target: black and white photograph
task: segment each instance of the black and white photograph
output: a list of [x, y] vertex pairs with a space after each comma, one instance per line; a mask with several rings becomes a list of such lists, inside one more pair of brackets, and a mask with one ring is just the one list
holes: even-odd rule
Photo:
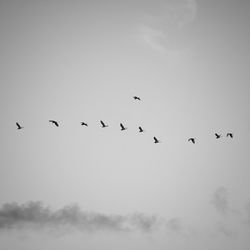
[[250, 1], [245, 0], [0, 0], [0, 245], [0, 250], [206, 250], [250, 250], [250, 27]]

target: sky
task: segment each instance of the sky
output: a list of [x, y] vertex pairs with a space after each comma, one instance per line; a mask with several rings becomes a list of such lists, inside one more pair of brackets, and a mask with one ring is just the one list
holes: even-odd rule
[[[1, 118], [0, 143], [0, 249], [10, 250], [109, 249], [182, 250], [204, 249], [248, 250], [250, 246], [249, 236], [250, 232], [250, 161], [249, 157], [250, 137], [250, 88], [249, 81], [250, 45], [249, 16], [250, 2], [243, 0], [195, 0], [79, 1], [53, 0], [49, 1], [13, 0], [0, 0], [0, 106]], [[48, 122], [52, 119], [58, 121], [59, 128]], [[100, 119], [109, 125], [101, 129]], [[153, 142], [154, 135], [161, 141], [157, 145]], [[129, 129], [120, 131], [120, 122]], [[195, 137], [195, 145], [188, 141], [189, 137]], [[16, 122], [25, 128], [17, 131]], [[220, 139], [215, 139], [215, 133], [223, 135]], [[139, 125], [146, 131], [139, 134]], [[233, 133], [233, 138], [226, 137], [226, 133]], [[139, 96], [141, 101], [134, 100], [132, 96]], [[88, 127], [80, 125], [82, 121], [88, 123]]]

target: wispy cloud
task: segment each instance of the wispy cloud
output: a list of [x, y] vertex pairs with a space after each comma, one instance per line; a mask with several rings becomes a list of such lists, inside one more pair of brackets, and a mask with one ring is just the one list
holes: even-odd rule
[[163, 31], [155, 29], [149, 26], [143, 25], [140, 28], [140, 30], [142, 38], [146, 45], [157, 51], [162, 53], [166, 53], [167, 51], [166, 47], [163, 44], [164, 41], [166, 44], [166, 36]]
[[168, 1], [156, 4], [154, 3], [156, 11], [152, 13], [148, 10], [145, 15], [145, 19], [144, 23], [139, 25], [139, 32], [141, 39], [147, 46], [156, 51], [165, 54], [175, 55], [179, 56], [180, 54], [183, 55], [183, 52], [187, 50], [180, 48], [171, 48], [169, 41], [177, 39], [178, 38], [173, 38], [173, 34], [176, 34], [175, 30], [180, 30], [185, 26], [190, 23], [195, 19], [197, 11], [197, 4], [195, 0], [168, 0]]
[[219, 223], [218, 226], [218, 231], [223, 235], [229, 238], [233, 239], [237, 236], [237, 232], [233, 230], [228, 226], [222, 223]]
[[176, 217], [176, 218], [169, 219], [166, 223], [167, 230], [168, 229], [172, 231], [179, 232], [183, 229], [183, 227], [181, 219]]
[[[178, 1], [172, 1], [172, 3], [174, 2], [175, 4], [176, 5], [172, 4], [173, 13], [174, 11], [176, 18], [176, 22], [179, 27], [182, 27], [187, 24], [193, 22], [197, 14], [197, 4], [195, 0], [180, 0]], [[169, 8], [171, 6], [170, 4]]]
[[212, 203], [218, 212], [222, 214], [226, 214], [230, 209], [229, 206], [228, 197], [228, 193], [226, 188], [224, 187], [220, 187], [218, 188], [217, 188], [212, 197]]
[[[126, 232], [135, 231], [150, 232], [156, 229], [161, 225], [167, 221], [155, 215], [148, 215], [141, 213], [136, 213], [128, 215], [106, 214], [82, 211], [77, 205], [69, 205], [57, 210], [52, 210], [48, 207], [46, 207], [40, 202], [29, 202], [24, 204], [10, 203], [3, 204], [0, 210], [0, 230], [23, 229], [74, 229], [91, 232], [102, 231], [107, 231]], [[172, 230], [179, 230], [179, 222], [174, 219], [167, 222], [168, 227]]]

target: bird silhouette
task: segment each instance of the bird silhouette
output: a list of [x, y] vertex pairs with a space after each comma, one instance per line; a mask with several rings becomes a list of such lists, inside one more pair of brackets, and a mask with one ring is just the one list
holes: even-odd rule
[[139, 126], [139, 132], [144, 132], [144, 129], [143, 131], [142, 127]]
[[140, 97], [136, 96], [133, 96], [134, 100], [139, 100], [140, 101], [141, 100]]
[[81, 122], [81, 125], [84, 126], [88, 126], [88, 124], [84, 122]]
[[53, 120], [49, 120], [49, 122], [51, 122], [53, 124], [57, 127], [59, 127], [59, 125], [57, 121]]
[[227, 133], [227, 137], [229, 137], [233, 138], [233, 134], [231, 133]]
[[222, 138], [221, 137], [221, 135], [220, 135], [216, 133], [215, 132], [216, 139]]
[[160, 141], [155, 137], [153, 137], [154, 141], [154, 143], [160, 143]]
[[25, 128], [21, 126], [20, 125], [17, 121], [16, 123], [18, 131], [19, 130]]
[[195, 138], [189, 138], [188, 141], [191, 141], [194, 145], [195, 143]]
[[108, 127], [108, 125], [107, 125], [101, 120], [100, 122], [102, 126], [102, 128]]
[[121, 131], [128, 129], [125, 127], [124, 126], [122, 123], [120, 123]]

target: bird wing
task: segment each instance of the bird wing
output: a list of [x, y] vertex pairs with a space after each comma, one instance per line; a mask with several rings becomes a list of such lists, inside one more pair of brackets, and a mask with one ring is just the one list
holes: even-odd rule
[[58, 127], [60, 125], [54, 120], [50, 120], [48, 121], [54, 124]]
[[124, 127], [122, 123], [120, 123], [121, 128], [124, 129]]
[[17, 121], [16, 123], [17, 127], [20, 128], [22, 127], [20, 125]]
[[158, 142], [158, 140], [155, 136], [154, 138], [154, 141], [157, 142]]
[[105, 126], [104, 122], [102, 120], [100, 121], [103, 127]]

